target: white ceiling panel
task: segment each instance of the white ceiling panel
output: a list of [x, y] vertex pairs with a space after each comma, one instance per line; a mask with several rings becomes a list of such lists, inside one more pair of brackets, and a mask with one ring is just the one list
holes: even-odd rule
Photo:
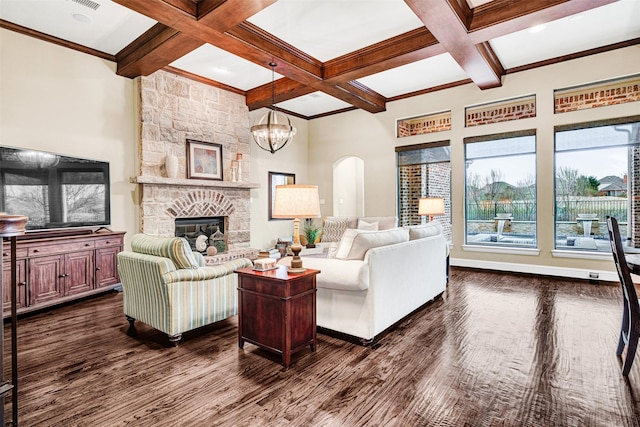
[[529, 64], [565, 55], [640, 37], [640, 0], [620, 0], [616, 2], [576, 15], [551, 22], [539, 28], [524, 30], [494, 39], [491, 44], [503, 65], [507, 69]]
[[351, 105], [347, 103], [322, 92], [316, 92], [290, 100], [278, 103], [277, 107], [306, 116], [313, 116], [326, 113], [333, 111], [351, 107]]
[[324, 62], [406, 32], [424, 26], [403, 0], [278, 0], [277, 2], [247, 20], [317, 59]]
[[464, 71], [453, 59], [450, 54], [447, 53], [399, 67], [358, 79], [359, 82], [388, 98], [445, 84], [467, 79], [468, 75]]
[[0, 0], [0, 19], [8, 21], [68, 41], [82, 45], [106, 53], [114, 55], [157, 22], [108, 0]]
[[[271, 70], [258, 65], [209, 44], [206, 44], [170, 64], [172, 66], [216, 81], [245, 91], [272, 81], [272, 74]], [[275, 73], [276, 80], [282, 77], [279, 73]]]

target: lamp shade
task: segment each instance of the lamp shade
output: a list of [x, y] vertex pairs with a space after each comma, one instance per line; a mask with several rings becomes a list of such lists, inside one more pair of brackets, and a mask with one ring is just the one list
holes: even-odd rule
[[445, 213], [444, 208], [444, 199], [435, 197], [436, 198], [422, 198], [419, 200], [418, 215], [441, 215]]
[[311, 185], [277, 185], [275, 191], [275, 196], [274, 207], [272, 217], [277, 218], [316, 218], [321, 216], [318, 187]]

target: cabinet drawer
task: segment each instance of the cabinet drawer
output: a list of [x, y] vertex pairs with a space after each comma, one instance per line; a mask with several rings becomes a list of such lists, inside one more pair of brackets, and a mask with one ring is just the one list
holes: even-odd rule
[[28, 257], [71, 252], [82, 250], [92, 249], [95, 247], [93, 239], [89, 241], [84, 241], [64, 243], [48, 244], [36, 245], [28, 247]]
[[[2, 256], [3, 258], [7, 263], [10, 259], [10, 244], [5, 244], [3, 247]], [[16, 255], [17, 259], [26, 258], [27, 256], [27, 249], [25, 248], [17, 248], [16, 253]]]
[[95, 247], [96, 249], [105, 247], [120, 246], [123, 244], [122, 239], [118, 236], [113, 236], [111, 237], [107, 237], [95, 239]]

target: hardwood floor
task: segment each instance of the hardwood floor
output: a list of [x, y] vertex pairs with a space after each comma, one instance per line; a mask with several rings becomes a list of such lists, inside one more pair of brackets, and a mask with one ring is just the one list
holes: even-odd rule
[[[137, 336], [127, 336], [127, 322], [122, 312], [122, 294], [115, 293], [19, 319], [19, 426], [479, 426], [637, 426], [640, 389], [640, 362], [633, 366], [628, 384], [621, 375], [619, 361], [615, 356], [621, 304], [619, 287], [612, 284], [594, 285], [581, 281], [453, 268], [449, 287], [442, 297], [413, 314], [369, 348], [319, 333], [317, 353], [306, 350], [296, 353], [287, 371], [279, 363], [280, 358], [246, 343], [244, 351], [238, 349], [236, 317], [184, 335], [179, 348], [170, 347], [166, 337], [137, 321]], [[11, 414], [9, 402], [5, 412]]]

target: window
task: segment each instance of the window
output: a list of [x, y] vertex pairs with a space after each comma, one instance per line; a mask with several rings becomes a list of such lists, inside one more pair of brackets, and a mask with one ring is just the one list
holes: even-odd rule
[[427, 217], [418, 215], [418, 204], [420, 198], [429, 197], [443, 197], [445, 206], [445, 214], [434, 218], [442, 227], [446, 238], [451, 242], [451, 197], [450, 178], [451, 174], [449, 141], [442, 141], [416, 145], [396, 147], [397, 156], [398, 186], [398, 212], [399, 226], [404, 226], [421, 224], [427, 221]]
[[514, 133], [465, 138], [465, 167], [466, 171], [465, 198], [465, 217], [466, 243], [470, 245], [503, 246], [522, 247], [529, 248], [537, 246], [536, 220], [536, 145], [535, 130]]
[[606, 216], [614, 216], [618, 221], [622, 238], [627, 240], [629, 246], [640, 247], [639, 231], [634, 232], [636, 226], [634, 222], [640, 212], [640, 207], [633, 206], [628, 195], [637, 195], [640, 182], [640, 117], [559, 127], [555, 131], [555, 249], [597, 252], [610, 252], [606, 224]]

